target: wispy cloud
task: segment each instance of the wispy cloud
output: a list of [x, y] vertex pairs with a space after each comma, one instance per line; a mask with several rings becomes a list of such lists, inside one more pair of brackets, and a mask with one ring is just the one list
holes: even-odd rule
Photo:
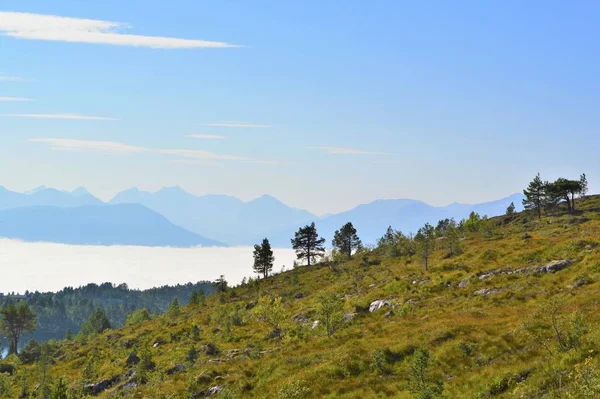
[[56, 150], [83, 151], [92, 151], [116, 153], [140, 153], [150, 151], [143, 147], [133, 146], [118, 142], [106, 141], [96, 141], [73, 139], [49, 138], [33, 138], [28, 140], [31, 142], [49, 144], [51, 149]]
[[206, 124], [203, 126], [215, 127], [219, 127], [240, 128], [268, 128], [272, 127], [268, 125], [256, 124], [245, 123], [237, 122], [215, 122], [217, 123], [212, 123]]
[[18, 77], [12, 76], [8, 76], [1, 73], [0, 74], [0, 81], [17, 82], [21, 82], [25, 80], [23, 79]]
[[177, 160], [172, 160], [171, 162], [179, 164], [189, 165], [210, 166], [222, 166], [222, 164], [217, 162], [212, 161], [208, 161], [193, 159], [175, 159]]
[[50, 119], [73, 120], [93, 120], [114, 121], [118, 119], [108, 117], [90, 116], [78, 114], [69, 113], [67, 114], [3, 114], [3, 116], [11, 117], [16, 118], [41, 119]]
[[183, 163], [191, 163], [183, 161], [195, 161], [199, 160], [206, 161], [233, 161], [253, 163], [269, 165], [281, 164], [281, 163], [259, 160], [253, 158], [224, 154], [219, 154], [202, 150], [176, 149], [157, 149], [140, 146], [135, 146], [119, 142], [55, 138], [30, 138], [29, 142], [48, 144], [52, 150], [81, 151], [90, 151], [123, 154], [147, 153], [171, 156], [184, 159], [178, 159]]
[[237, 46], [223, 42], [201, 40], [127, 34], [120, 32], [131, 27], [127, 24], [117, 22], [29, 13], [7, 12], [0, 12], [0, 31], [6, 35], [18, 39], [56, 41], [66, 42], [144, 47], [166, 49], [201, 48], [225, 48]]
[[393, 155], [392, 153], [384, 152], [373, 151], [369, 151], [351, 148], [336, 147], [324, 146], [314, 146], [310, 147], [306, 147], [307, 149], [320, 150], [326, 154], [335, 155]]
[[226, 155], [218, 154], [207, 151], [199, 150], [177, 149], [160, 149], [151, 151], [153, 152], [161, 154], [178, 156], [188, 158], [192, 158], [212, 160], [244, 161], [248, 161], [253, 160], [250, 158], [231, 155]]
[[0, 96], [0, 102], [26, 102], [33, 101], [33, 100], [28, 98], [14, 97], [4, 97]]
[[188, 138], [198, 139], [213, 140], [222, 140], [228, 138], [225, 136], [220, 135], [202, 134], [191, 134], [186, 136]]

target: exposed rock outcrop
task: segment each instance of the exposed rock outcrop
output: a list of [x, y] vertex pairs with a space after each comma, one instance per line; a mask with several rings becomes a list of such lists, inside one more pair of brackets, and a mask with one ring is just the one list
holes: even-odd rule
[[391, 305], [391, 303], [387, 300], [376, 300], [371, 303], [369, 307], [369, 312], [373, 313], [384, 307], [390, 307]]

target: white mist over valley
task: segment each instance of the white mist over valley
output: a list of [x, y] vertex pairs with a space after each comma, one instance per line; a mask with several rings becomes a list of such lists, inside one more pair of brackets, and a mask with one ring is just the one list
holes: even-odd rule
[[[16, 240], [0, 239], [0, 268], [2, 275], [0, 282], [0, 292], [57, 291], [68, 286], [75, 287], [92, 283], [112, 282], [118, 284], [125, 283], [131, 288], [145, 289], [159, 286], [181, 284], [206, 280], [212, 281], [224, 274], [229, 284], [237, 284], [244, 278], [252, 275], [253, 247], [204, 247], [182, 248], [129, 246], [102, 246], [72, 245], [49, 243], [29, 243]], [[295, 257], [293, 249], [276, 249], [274, 271], [279, 272], [284, 264], [287, 270], [292, 268]]]

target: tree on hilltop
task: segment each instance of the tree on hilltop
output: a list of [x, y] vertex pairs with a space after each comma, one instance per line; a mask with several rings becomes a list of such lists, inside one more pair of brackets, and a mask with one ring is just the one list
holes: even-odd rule
[[275, 259], [269, 240], [265, 237], [260, 245], [255, 245], [253, 254], [254, 258], [254, 264], [253, 268], [255, 273], [262, 274], [265, 279], [268, 277], [272, 270]]
[[319, 258], [323, 256], [325, 252], [324, 242], [327, 241], [319, 236], [314, 222], [309, 225], [302, 227], [295, 233], [295, 237], [291, 240], [292, 246], [297, 255], [297, 259], [302, 260], [306, 259], [309, 266]]
[[515, 214], [515, 212], [516, 206], [515, 208], [514, 202], [510, 202], [512, 203], [507, 207], [506, 211], [506, 215], [509, 216], [511, 216]]
[[583, 194], [587, 189], [587, 181], [585, 181], [585, 174], [578, 180], [571, 180], [560, 177], [556, 181], [547, 184], [546, 190], [547, 200], [547, 205], [554, 206], [563, 201], [567, 204], [568, 213], [573, 213], [575, 210], [575, 198]]
[[337, 249], [341, 253], [345, 255], [349, 259], [351, 259], [353, 251], [362, 248], [362, 243], [359, 237], [358, 237], [356, 228], [350, 222], [343, 225], [341, 229], [336, 231], [334, 235], [333, 242], [333, 247]]
[[539, 219], [541, 219], [541, 212], [546, 203], [546, 190], [548, 183], [542, 181], [539, 172], [535, 177], [529, 184], [527, 188], [522, 193], [526, 196], [523, 200], [523, 205], [526, 210], [530, 210], [536, 213]]

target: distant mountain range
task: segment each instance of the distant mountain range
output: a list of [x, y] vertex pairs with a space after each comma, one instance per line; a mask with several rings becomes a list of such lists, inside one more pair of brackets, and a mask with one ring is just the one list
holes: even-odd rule
[[83, 188], [67, 192], [41, 186], [26, 193], [15, 193], [0, 186], [0, 236], [31, 241], [44, 241], [77, 244], [172, 246], [252, 245], [267, 236], [275, 247], [289, 247], [291, 238], [298, 227], [315, 221], [321, 235], [330, 241], [335, 231], [348, 221], [354, 223], [364, 243], [373, 244], [389, 226], [407, 233], [414, 232], [426, 222], [433, 223], [445, 218], [462, 219], [473, 211], [490, 216], [502, 215], [512, 201], [518, 210], [522, 209], [522, 194], [515, 194], [496, 201], [478, 204], [453, 204], [443, 207], [436, 207], [417, 200], [405, 199], [378, 200], [358, 206], [346, 212], [319, 217], [307, 211], [291, 207], [268, 195], [246, 202], [234, 197], [223, 195], [195, 196], [178, 187], [169, 187], [153, 193], [133, 188], [119, 193], [106, 204]]
[[[226, 243], [230, 245], [252, 245], [262, 238], [269, 236], [280, 230], [318, 220], [317, 216], [305, 211], [292, 208], [288, 206], [271, 196], [266, 195], [248, 202], [244, 202], [234, 197], [222, 195], [206, 195], [197, 197], [177, 187], [163, 189], [155, 193], [146, 192], [132, 189], [117, 194], [109, 203], [113, 204], [136, 203], [141, 204], [163, 215], [174, 223], [194, 232]], [[289, 239], [286, 246], [289, 246]]]
[[186, 247], [199, 246], [217, 246], [222, 244], [193, 233], [173, 224], [161, 215], [139, 204], [84, 206], [68, 208], [62, 207], [40, 206], [23, 207], [0, 211], [0, 237], [36, 242], [50, 242], [70, 244], [158, 246]]

